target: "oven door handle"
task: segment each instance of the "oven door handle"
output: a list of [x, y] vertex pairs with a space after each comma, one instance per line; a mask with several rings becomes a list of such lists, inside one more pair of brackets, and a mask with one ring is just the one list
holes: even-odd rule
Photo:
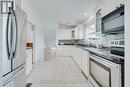
[[[104, 59], [92, 54], [90, 54], [90, 58], [91, 58], [99, 62], [101, 61], [104, 62], [104, 63], [106, 67], [106, 64], [115, 68], [118, 68], [118, 65], [112, 64], [111, 65], [110, 61]], [[98, 59], [100, 60], [97, 60]]]
[[109, 65], [115, 68], [118, 68], [117, 65], [112, 64], [108, 63], [106, 62], [108, 61], [104, 61], [108, 64], [106, 65]]

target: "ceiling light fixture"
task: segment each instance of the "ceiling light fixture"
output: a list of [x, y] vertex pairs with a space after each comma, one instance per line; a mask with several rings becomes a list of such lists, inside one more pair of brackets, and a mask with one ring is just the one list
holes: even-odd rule
[[70, 23], [66, 24], [70, 26], [72, 24]]
[[89, 14], [85, 13], [83, 14], [86, 16]]

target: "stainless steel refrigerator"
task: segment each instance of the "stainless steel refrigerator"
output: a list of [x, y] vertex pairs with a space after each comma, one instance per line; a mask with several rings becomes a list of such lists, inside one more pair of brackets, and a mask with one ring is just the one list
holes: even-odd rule
[[15, 7], [12, 1], [11, 4], [9, 8], [5, 8], [9, 11], [8, 12], [7, 14], [2, 14], [3, 25], [2, 32], [2, 64], [3, 80], [3, 87], [25, 87], [26, 85], [26, 74], [25, 70], [26, 52], [26, 18], [27, 20], [25, 12], [18, 6], [16, 4]]

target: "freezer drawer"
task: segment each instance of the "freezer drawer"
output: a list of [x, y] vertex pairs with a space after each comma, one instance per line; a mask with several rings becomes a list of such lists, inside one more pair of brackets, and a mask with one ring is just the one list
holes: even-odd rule
[[23, 68], [23, 69], [16, 74], [17, 75], [12, 76], [12, 78], [8, 79], [3, 85], [3, 87], [26, 87], [26, 79], [25, 72], [25, 68]]

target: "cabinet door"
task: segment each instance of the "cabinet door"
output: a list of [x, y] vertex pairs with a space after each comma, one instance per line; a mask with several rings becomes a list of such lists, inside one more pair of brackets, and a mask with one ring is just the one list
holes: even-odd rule
[[103, 0], [102, 5], [102, 16], [104, 16], [108, 14], [114, 10], [118, 7], [120, 7], [120, 4], [124, 4], [125, 1], [123, 0]]
[[83, 68], [82, 65], [82, 49], [81, 48], [77, 48], [76, 46], [76, 54], [75, 58], [76, 56], [76, 61], [78, 65], [81, 69]]
[[77, 56], [78, 56], [77, 52], [77, 48], [75, 47], [73, 47], [73, 52], [74, 50], [73, 56], [76, 63], [77, 61]]
[[71, 51], [72, 57], [74, 60], [75, 58], [74, 59], [75, 51], [74, 46], [72, 46], [71, 49], [72, 53]]
[[85, 33], [84, 32], [84, 26], [83, 25], [79, 25], [79, 39], [84, 39], [85, 34], [84, 36]]
[[79, 30], [78, 25], [75, 29], [75, 39], [79, 39]]
[[64, 39], [62, 40], [67, 39], [68, 40], [72, 38], [71, 34], [72, 30], [66, 29], [59, 29], [57, 32], [57, 38], [60, 40]]
[[63, 47], [62, 46], [58, 46], [57, 49], [57, 56], [62, 56], [64, 52], [63, 51]]
[[80, 49], [80, 56], [79, 54], [80, 58], [80, 66], [83, 71], [83, 61], [82, 63], [83, 59], [83, 51], [84, 50]]
[[57, 56], [67, 56], [71, 57], [72, 55], [72, 51], [73, 51], [71, 47], [72, 46], [59, 46], [57, 49]]
[[76, 47], [75, 46], [71, 46], [71, 55], [74, 61], [76, 62], [76, 48], [75, 50]]
[[79, 24], [75, 29], [75, 39], [84, 39], [84, 26], [81, 24]]
[[83, 67], [83, 71], [88, 78], [89, 68], [89, 56], [88, 51], [83, 50], [83, 61], [82, 59]]
[[71, 32], [71, 39], [75, 39], [75, 31], [73, 29]]
[[63, 48], [64, 56], [66, 56], [70, 57], [72, 54], [71, 55], [71, 50], [70, 46], [66, 46]]
[[26, 76], [29, 75], [32, 69], [32, 49], [29, 53], [29, 51], [27, 51], [26, 62]]
[[76, 50], [75, 55], [75, 60], [78, 65], [79, 65], [79, 51], [77, 47], [75, 47], [75, 52]]
[[101, 26], [102, 18], [102, 10], [101, 9], [97, 11], [96, 16], [96, 33], [100, 33], [101, 35], [102, 31], [102, 26], [101, 28], [102, 24]]

